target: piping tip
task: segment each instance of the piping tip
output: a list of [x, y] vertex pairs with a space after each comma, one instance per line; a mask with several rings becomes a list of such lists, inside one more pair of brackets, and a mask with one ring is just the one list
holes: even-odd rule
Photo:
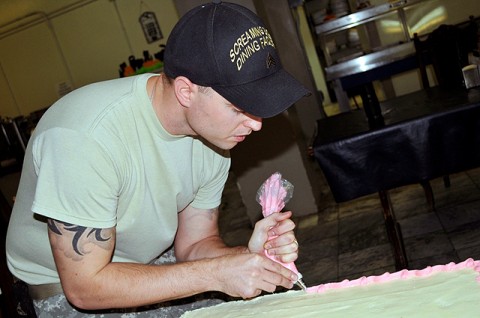
[[303, 290], [306, 291], [307, 287], [301, 278], [299, 279], [294, 283]]

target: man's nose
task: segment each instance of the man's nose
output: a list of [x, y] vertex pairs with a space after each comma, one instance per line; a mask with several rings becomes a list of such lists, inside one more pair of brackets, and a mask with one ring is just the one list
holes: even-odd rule
[[248, 116], [250, 117], [246, 120], [245, 125], [247, 127], [248, 127], [254, 131], [259, 131], [262, 127], [262, 118], [251, 115]]

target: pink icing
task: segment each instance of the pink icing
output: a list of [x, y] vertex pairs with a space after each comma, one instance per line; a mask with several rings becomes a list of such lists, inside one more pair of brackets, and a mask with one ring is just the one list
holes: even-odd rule
[[346, 288], [356, 286], [368, 285], [369, 284], [386, 282], [401, 279], [406, 279], [412, 277], [427, 277], [438, 272], [446, 272], [458, 270], [466, 268], [470, 268], [479, 273], [476, 278], [476, 281], [480, 283], [480, 266], [480, 261], [476, 261], [470, 258], [460, 263], [456, 263], [452, 262], [445, 265], [441, 265], [429, 266], [421, 270], [403, 270], [392, 273], [385, 273], [379, 276], [362, 277], [354, 280], [344, 280], [341, 282], [323, 284], [307, 288], [307, 292], [312, 293], [321, 293], [331, 289], [335, 289]]

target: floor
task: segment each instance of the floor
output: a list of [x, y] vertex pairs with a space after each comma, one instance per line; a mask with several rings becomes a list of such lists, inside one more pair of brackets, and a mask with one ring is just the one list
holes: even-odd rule
[[[323, 283], [356, 278], [366, 275], [374, 275], [395, 271], [393, 254], [385, 230], [380, 202], [377, 195], [373, 194], [344, 203], [338, 204], [333, 200], [327, 185], [324, 183], [321, 206], [316, 214], [294, 219], [297, 225], [296, 234], [300, 247], [300, 255], [295, 265], [303, 275], [305, 283], [310, 287]], [[449, 176], [452, 186], [445, 188], [442, 177], [431, 181], [436, 203], [436, 211], [432, 212], [427, 204], [422, 187], [416, 184], [389, 191], [397, 219], [401, 225], [410, 268], [419, 269], [431, 265], [462, 261], [468, 258], [480, 259], [480, 168]], [[246, 244], [252, 231], [251, 223], [246, 213], [236, 181], [236, 176], [231, 172], [224, 193], [220, 223], [221, 234], [229, 245]], [[19, 174], [11, 174], [0, 178], [0, 187], [7, 197], [11, 199], [17, 189]], [[317, 178], [323, 178], [321, 171], [316, 169]]]

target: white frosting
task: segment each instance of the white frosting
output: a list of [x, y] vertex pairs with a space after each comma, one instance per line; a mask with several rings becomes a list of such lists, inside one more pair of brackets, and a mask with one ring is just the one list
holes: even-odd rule
[[[342, 288], [315, 289], [315, 287], [310, 288], [308, 293], [301, 291], [292, 291], [264, 296], [249, 300], [228, 302], [215, 306], [188, 312], [181, 317], [185, 318], [218, 317], [222, 318], [233, 317], [273, 317], [277, 318], [288, 317], [326, 317], [330, 318], [339, 317], [417, 317], [421, 318], [434, 317], [480, 317], [480, 291], [479, 262], [471, 260], [467, 267], [465, 262], [453, 267], [440, 267], [444, 270], [435, 270], [411, 271], [408, 276], [404, 274], [396, 276], [389, 274], [389, 279], [376, 279], [367, 284], [347, 284]], [[379, 278], [383, 276], [371, 276]]]

